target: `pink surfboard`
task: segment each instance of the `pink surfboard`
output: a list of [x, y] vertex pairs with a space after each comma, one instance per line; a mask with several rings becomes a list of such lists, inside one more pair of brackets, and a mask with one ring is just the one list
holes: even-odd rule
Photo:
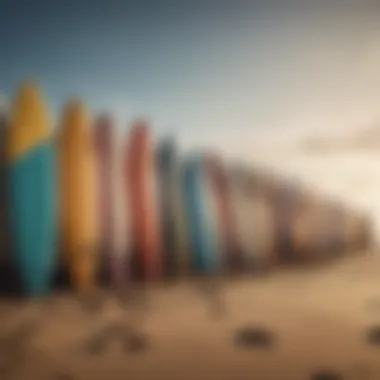
[[105, 268], [111, 284], [116, 287], [120, 287], [125, 285], [128, 278], [128, 271], [130, 262], [130, 247], [129, 208], [127, 193], [127, 185], [124, 174], [123, 167], [124, 161], [122, 156], [123, 148], [119, 142], [114, 125], [111, 118], [105, 115], [98, 118], [95, 127], [95, 132], [97, 163], [99, 183], [99, 195], [100, 237], [102, 252], [103, 264]]

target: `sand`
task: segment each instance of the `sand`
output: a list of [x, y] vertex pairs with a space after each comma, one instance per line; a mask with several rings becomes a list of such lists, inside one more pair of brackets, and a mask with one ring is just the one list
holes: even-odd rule
[[[56, 294], [41, 307], [32, 302], [2, 300], [0, 306], [1, 331], [0, 362], [0, 379], [110, 379], [251, 379], [284, 380], [313, 379], [312, 374], [319, 370], [339, 371], [343, 379], [380, 379], [380, 346], [368, 345], [366, 335], [370, 327], [380, 323], [380, 259], [372, 257], [346, 259], [316, 267], [284, 269], [267, 276], [239, 279], [223, 284], [221, 294], [225, 312], [213, 312], [211, 300], [203, 297], [191, 284], [155, 287], [148, 291], [148, 309], [123, 309], [106, 293], [102, 293], [103, 308], [94, 312], [86, 309], [70, 294]], [[91, 355], [86, 348], [86, 342], [103, 326], [114, 321], [121, 326], [101, 353]], [[265, 329], [273, 335], [267, 346], [244, 346], [236, 344], [236, 331], [246, 327]], [[121, 339], [133, 315], [133, 327], [147, 338], [145, 349], [134, 351], [126, 350]], [[39, 327], [28, 339], [24, 336], [17, 345], [16, 338], [8, 335], [32, 319], [40, 321]]]

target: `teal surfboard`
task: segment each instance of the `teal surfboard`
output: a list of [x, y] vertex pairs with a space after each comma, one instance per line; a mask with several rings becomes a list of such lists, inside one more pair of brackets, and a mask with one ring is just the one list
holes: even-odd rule
[[197, 273], [211, 275], [219, 273], [220, 263], [218, 250], [219, 246], [215, 231], [213, 224], [213, 217], [211, 209], [210, 201], [206, 186], [206, 173], [203, 155], [195, 155], [187, 160], [184, 164], [183, 173], [183, 182], [185, 198], [187, 221], [188, 221], [191, 249], [193, 256], [193, 266]]
[[22, 87], [20, 92], [16, 98], [11, 119], [7, 142], [8, 153], [9, 193], [10, 213], [15, 257], [24, 289], [30, 296], [37, 296], [45, 294], [49, 290], [54, 272], [57, 250], [57, 233], [56, 162], [54, 145], [51, 139], [48, 119], [43, 101], [36, 86], [29, 84]]

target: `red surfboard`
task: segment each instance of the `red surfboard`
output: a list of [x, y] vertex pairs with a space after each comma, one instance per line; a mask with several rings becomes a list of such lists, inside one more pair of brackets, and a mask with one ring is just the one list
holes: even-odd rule
[[154, 147], [150, 131], [148, 124], [144, 121], [139, 120], [134, 123], [128, 139], [126, 157], [126, 179], [130, 198], [131, 216], [131, 224], [133, 235], [135, 251], [138, 265], [141, 270], [143, 279], [152, 280], [159, 279], [161, 275], [160, 238], [158, 189]]

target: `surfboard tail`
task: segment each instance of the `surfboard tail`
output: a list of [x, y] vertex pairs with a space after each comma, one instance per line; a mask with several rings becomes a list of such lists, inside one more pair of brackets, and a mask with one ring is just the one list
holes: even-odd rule
[[57, 234], [56, 229], [57, 206], [56, 193], [56, 160], [54, 148], [51, 141], [47, 141], [31, 149], [23, 155], [11, 161], [9, 168], [9, 176], [11, 215], [12, 230], [14, 239], [15, 251], [21, 278], [25, 288], [29, 295], [36, 296], [44, 294], [49, 290], [55, 268]]
[[[71, 280], [77, 291], [81, 293], [85, 293], [92, 290], [96, 284], [95, 280], [97, 273], [96, 268], [96, 264], [94, 261], [94, 254], [93, 256], [94, 248], [89, 246], [89, 249], [84, 248], [79, 250], [79, 248], [75, 251], [73, 256], [72, 263], [69, 270], [71, 276]], [[79, 255], [84, 254], [81, 256]]]

